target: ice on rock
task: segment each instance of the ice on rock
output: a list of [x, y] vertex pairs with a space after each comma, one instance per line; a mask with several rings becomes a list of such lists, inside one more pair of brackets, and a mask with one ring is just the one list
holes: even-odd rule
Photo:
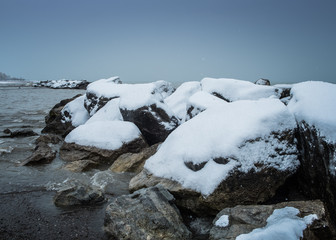
[[[145, 168], [156, 176], [171, 179], [181, 183], [183, 187], [192, 189], [206, 195], [211, 194], [221, 182], [229, 176], [229, 172], [238, 166], [241, 171], [246, 172], [255, 167], [254, 163], [259, 163], [270, 166], [282, 171], [289, 170], [294, 171], [299, 164], [295, 153], [295, 149], [290, 149], [284, 142], [281, 147], [286, 152], [293, 152], [293, 155], [284, 155], [276, 154], [276, 145], [281, 144], [276, 137], [271, 137], [273, 132], [278, 132], [295, 129], [296, 124], [293, 116], [288, 110], [284, 104], [278, 99], [261, 99], [257, 101], [240, 101], [209, 108], [190, 120], [181, 125], [170, 134], [166, 140], [161, 146], [157, 153], [147, 160]], [[249, 142], [246, 140], [257, 139], [267, 138], [267, 141], [255, 141]], [[215, 161], [218, 159], [226, 159], [225, 164], [220, 164]], [[189, 164], [196, 167], [201, 166], [195, 171], [187, 166]]]

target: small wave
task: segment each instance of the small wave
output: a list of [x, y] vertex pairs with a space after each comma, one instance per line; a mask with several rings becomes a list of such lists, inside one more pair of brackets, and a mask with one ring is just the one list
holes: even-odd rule
[[1, 148], [0, 149], [0, 155], [4, 153], [11, 153], [14, 149], [14, 147], [10, 146], [9, 147]]

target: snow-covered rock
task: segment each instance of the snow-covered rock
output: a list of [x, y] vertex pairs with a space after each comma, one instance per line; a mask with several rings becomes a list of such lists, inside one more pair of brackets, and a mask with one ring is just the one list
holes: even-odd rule
[[65, 141], [61, 148], [60, 154], [63, 159], [68, 161], [85, 160], [92, 160], [101, 163], [106, 163], [110, 164], [118, 157], [122, 154], [128, 152], [139, 152], [142, 148], [147, 147], [138, 128], [133, 123], [120, 121], [94, 121], [94, 122], [82, 125], [70, 132], [65, 139]]
[[294, 114], [298, 122], [304, 121], [311, 126], [313, 126], [319, 131], [319, 135], [325, 138], [326, 141], [332, 143], [336, 143], [336, 84], [334, 84], [323, 82], [319, 82], [309, 81], [311, 82], [306, 82], [294, 84], [291, 90], [292, 97], [288, 105], [289, 110]]
[[111, 78], [98, 80], [88, 85], [86, 93], [85, 105], [91, 116], [97, 111], [101, 108], [110, 100], [116, 98], [120, 98], [120, 108], [124, 109], [133, 110], [137, 109], [144, 106], [149, 106], [153, 104], [158, 104], [164, 105], [162, 100], [174, 91], [174, 89], [171, 84], [165, 81], [159, 81], [151, 83], [139, 84], [119, 84], [115, 82], [120, 78], [118, 77], [113, 77]]
[[165, 102], [175, 114], [181, 121], [184, 121], [186, 116], [187, 110], [187, 103], [189, 98], [195, 93], [201, 90], [201, 86], [200, 82], [192, 81], [194, 82], [186, 82], [180, 85], [173, 94], [172, 94], [164, 100]]
[[116, 84], [115, 81], [118, 78], [111, 78], [109, 79], [103, 79], [92, 83], [88, 86], [86, 94], [85, 105], [91, 116], [93, 115], [110, 101], [118, 99], [118, 105], [122, 117], [120, 117], [118, 111], [114, 109], [114, 113], [108, 110], [112, 115], [115, 114], [124, 120], [132, 122], [138, 127], [146, 140], [150, 145], [164, 141], [171, 131], [175, 129], [179, 123], [178, 119], [174, 115], [174, 114], [164, 102], [164, 98], [170, 95], [174, 90], [170, 83], [163, 81], [159, 81], [151, 83], [141, 84]]
[[[65, 116], [62, 112], [62, 111], [66, 104], [67, 104], [75, 100], [81, 96], [82, 95], [77, 95], [72, 98], [63, 100], [58, 103], [50, 110], [48, 114], [45, 118], [46, 127], [42, 130], [42, 133], [49, 133], [62, 135], [64, 137], [72, 130], [76, 127], [72, 125], [72, 121], [70, 121], [70, 112], [68, 117]], [[76, 115], [76, 121], [81, 122], [81, 120], [85, 118], [86, 117], [82, 115], [87, 115], [80, 109], [83, 109], [79, 106], [77, 107], [80, 107], [75, 109], [71, 107], [69, 111], [75, 115]], [[73, 105], [71, 104], [70, 106], [77, 106], [78, 102], [82, 101], [81, 100], [77, 100]], [[77, 112], [78, 110], [78, 114], [77, 116]], [[68, 119], [68, 121], [65, 120]]]
[[239, 80], [235, 79], [221, 78], [217, 79], [213, 78], [204, 78], [201, 82], [202, 86], [202, 90], [208, 92], [229, 102], [240, 100], [256, 100], [262, 98], [267, 98], [271, 97], [278, 98], [283, 98], [282, 94], [283, 88], [278, 88], [274, 86], [258, 85], [251, 83], [253, 82]]
[[219, 107], [224, 104], [228, 104], [227, 102], [207, 92], [203, 91], [199, 91], [194, 94], [188, 99], [187, 106], [187, 114], [185, 118], [186, 121], [189, 120], [201, 112], [205, 110], [210, 107], [214, 107], [218, 106]]
[[265, 85], [270, 86], [271, 85], [269, 80], [267, 79], [262, 78], [258, 79], [255, 83], [257, 85]]
[[291, 98], [288, 104], [288, 108], [294, 115], [298, 124], [298, 142], [301, 158], [301, 166], [299, 170], [300, 182], [301, 188], [305, 194], [315, 198], [323, 198], [326, 204], [326, 207], [335, 224], [336, 222], [336, 206], [335, 202], [336, 194], [336, 109], [335, 105], [336, 99], [336, 85], [324, 82], [304, 82], [302, 83], [294, 84], [291, 91]]
[[62, 118], [61, 122], [64, 123], [68, 122], [72, 124], [72, 126], [77, 127], [80, 125], [84, 124], [89, 118], [90, 117], [87, 111], [84, 107], [84, 101], [85, 95], [78, 97], [73, 100], [65, 105], [61, 112]]
[[75, 80], [61, 79], [59, 80], [51, 80], [35, 82], [33, 85], [35, 87], [44, 87], [56, 89], [86, 89], [86, 88], [89, 83], [88, 81], [84, 80]]
[[[182, 206], [187, 208], [191, 206], [193, 211], [203, 209], [218, 209], [235, 204], [241, 204], [256, 203], [265, 201], [274, 195], [277, 188], [283, 184], [287, 177], [295, 173], [299, 165], [296, 146], [294, 142], [294, 130], [296, 126], [294, 118], [287, 109], [285, 105], [277, 99], [263, 99], [256, 101], [241, 101], [210, 107], [190, 120], [181, 125], [168, 136], [155, 155], [148, 159], [144, 168], [153, 176], [171, 180], [181, 185], [193, 200], [195, 205], [188, 204], [187, 200], [180, 202]], [[151, 177], [142, 175], [143, 179], [131, 180], [131, 190], [135, 190], [140, 186], [133, 183], [150, 182]], [[181, 192], [181, 188], [172, 183], [177, 192]], [[184, 198], [188, 198], [185, 193]]]
[[[227, 208], [218, 213], [213, 222], [213, 226], [211, 230], [209, 239], [214, 240], [228, 240], [241, 239], [248, 240], [277, 239], [290, 239], [297, 240], [302, 238], [307, 239], [332, 239], [330, 228], [330, 222], [328, 222], [326, 213], [322, 201], [307, 201], [287, 202], [271, 205], [260, 205], [238, 206], [231, 208]], [[222, 218], [226, 224], [217, 224]]]

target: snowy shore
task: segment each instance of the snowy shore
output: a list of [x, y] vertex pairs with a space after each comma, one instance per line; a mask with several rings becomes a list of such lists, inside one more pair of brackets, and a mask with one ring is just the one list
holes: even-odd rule
[[[151, 238], [160, 235], [170, 239], [192, 239], [192, 236], [215, 239], [270, 239], [278, 234], [283, 239], [314, 239], [336, 236], [335, 218], [336, 176], [336, 107], [336, 85], [323, 82], [306, 82], [289, 85], [271, 85], [265, 79], [254, 83], [242, 80], [205, 78], [198, 82], [186, 82], [175, 90], [169, 82], [161, 81], [143, 84], [123, 84], [117, 76], [96, 81], [88, 85], [85, 94], [57, 105], [50, 111], [45, 132], [65, 136], [64, 142], [60, 150], [60, 156], [81, 171], [88, 167], [103, 168], [111, 167], [115, 171], [136, 171], [137, 175], [130, 181], [129, 189], [134, 194], [114, 199], [106, 208], [105, 231], [112, 236], [122, 239]], [[264, 217], [255, 225], [251, 219], [244, 224], [238, 223], [232, 209], [242, 208], [242, 205], [251, 207], [247, 211], [260, 211]], [[137, 215], [145, 211], [142, 201], [153, 201], [158, 215]], [[212, 219], [205, 230], [199, 222], [203, 219]], [[134, 218], [124, 216], [128, 208], [133, 210]], [[194, 220], [186, 221], [186, 215], [191, 215]], [[151, 221], [156, 222], [160, 228], [151, 225]], [[154, 146], [158, 146], [156, 151], [148, 150]], [[285, 222], [291, 223], [291, 228], [287, 228]], [[272, 204], [272, 209], [262, 204]], [[127, 228], [120, 223], [127, 222]], [[310, 201], [318, 199], [323, 202]]]

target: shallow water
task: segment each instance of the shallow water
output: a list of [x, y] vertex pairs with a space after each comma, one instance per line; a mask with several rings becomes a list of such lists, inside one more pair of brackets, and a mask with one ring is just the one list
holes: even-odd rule
[[[66, 163], [57, 156], [53, 163], [36, 166], [17, 166], [16, 164], [23, 160], [31, 154], [35, 146], [34, 142], [37, 136], [21, 138], [0, 138], [0, 239], [104, 239], [105, 237], [102, 229], [106, 204], [94, 207], [81, 207], [64, 209], [55, 207], [53, 203], [55, 192], [63, 187], [75, 185], [79, 182], [100, 187], [106, 192], [109, 197], [128, 193], [128, 182], [133, 174], [114, 174], [109, 171], [102, 171], [94, 170], [84, 173], [74, 173], [61, 169]], [[45, 126], [44, 119], [51, 108], [61, 100], [72, 97], [80, 93], [84, 94], [84, 90], [57, 90], [44, 88], [16, 87], [0, 87], [0, 135], [4, 135], [3, 130], [7, 128], [13, 131], [23, 128], [29, 128], [40, 134], [41, 130]]]

